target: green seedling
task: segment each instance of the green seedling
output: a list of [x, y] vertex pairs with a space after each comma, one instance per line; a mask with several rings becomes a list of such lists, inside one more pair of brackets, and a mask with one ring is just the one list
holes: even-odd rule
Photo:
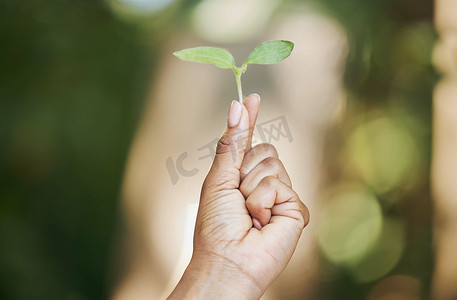
[[277, 40], [262, 43], [255, 48], [240, 67], [235, 66], [235, 61], [232, 55], [226, 50], [214, 47], [199, 47], [186, 49], [172, 53], [180, 59], [188, 61], [212, 64], [219, 68], [232, 69], [235, 75], [240, 104], [243, 100], [241, 80], [241, 75], [246, 72], [248, 64], [272, 64], [280, 62], [289, 56], [294, 48], [294, 44], [292, 42], [283, 40]]

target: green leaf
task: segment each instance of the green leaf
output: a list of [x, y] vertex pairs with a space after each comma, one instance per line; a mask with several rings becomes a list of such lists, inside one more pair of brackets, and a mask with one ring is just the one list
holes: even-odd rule
[[220, 68], [236, 68], [234, 59], [232, 55], [227, 51], [223, 49], [214, 47], [196, 47], [174, 52], [173, 54], [180, 59], [194, 62], [207, 63], [212, 64]]
[[283, 40], [276, 40], [262, 43], [255, 48], [246, 60], [243, 65], [244, 66], [248, 64], [272, 64], [277, 63], [283, 60], [289, 56], [294, 48], [294, 44], [292, 42]]

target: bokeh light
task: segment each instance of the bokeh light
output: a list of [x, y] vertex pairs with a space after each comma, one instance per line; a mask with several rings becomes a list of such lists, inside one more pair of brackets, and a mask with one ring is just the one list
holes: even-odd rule
[[329, 260], [336, 264], [347, 266], [353, 266], [360, 262], [366, 254], [373, 246], [377, 240], [382, 228], [382, 215], [381, 208], [374, 194], [369, 191], [364, 187], [356, 184], [344, 183], [332, 190], [319, 216], [319, 242], [322, 249]]
[[400, 220], [391, 218], [385, 218], [383, 224], [382, 232], [378, 238], [374, 246], [354, 267], [351, 271], [351, 275], [359, 282], [369, 282], [380, 278], [393, 269], [400, 259], [405, 245], [405, 230], [403, 225]]
[[347, 145], [347, 153], [354, 165], [358, 170], [367, 184], [380, 193], [387, 192], [400, 185], [405, 183], [414, 173], [410, 172], [417, 167], [418, 161], [418, 147], [412, 134], [405, 128], [400, 125], [398, 121], [385, 114], [376, 115], [376, 114], [360, 119], [363, 120], [354, 130], [348, 138]]

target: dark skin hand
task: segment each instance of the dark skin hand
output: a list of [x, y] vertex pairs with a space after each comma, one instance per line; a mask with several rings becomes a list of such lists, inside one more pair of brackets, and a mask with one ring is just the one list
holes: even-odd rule
[[307, 225], [309, 218], [308, 210], [292, 188], [291, 181], [273, 146], [269, 144], [261, 144], [251, 148], [252, 136], [256, 121], [261, 97], [255, 94], [245, 97], [244, 104], [234, 101], [230, 108], [226, 131], [220, 139], [217, 147], [215, 159], [202, 187], [194, 237], [194, 249], [192, 258], [182, 278], [168, 299], [259, 299], [267, 289], [286, 267], [295, 249], [303, 228]]

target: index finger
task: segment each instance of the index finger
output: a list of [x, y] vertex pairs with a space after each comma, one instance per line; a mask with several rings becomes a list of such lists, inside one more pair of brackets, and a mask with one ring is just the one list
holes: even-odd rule
[[252, 147], [252, 138], [258, 113], [260, 101], [260, 97], [258, 94], [254, 93], [246, 97], [243, 103], [247, 109], [249, 117], [249, 133], [248, 137], [247, 146], [245, 150], [247, 153]]

